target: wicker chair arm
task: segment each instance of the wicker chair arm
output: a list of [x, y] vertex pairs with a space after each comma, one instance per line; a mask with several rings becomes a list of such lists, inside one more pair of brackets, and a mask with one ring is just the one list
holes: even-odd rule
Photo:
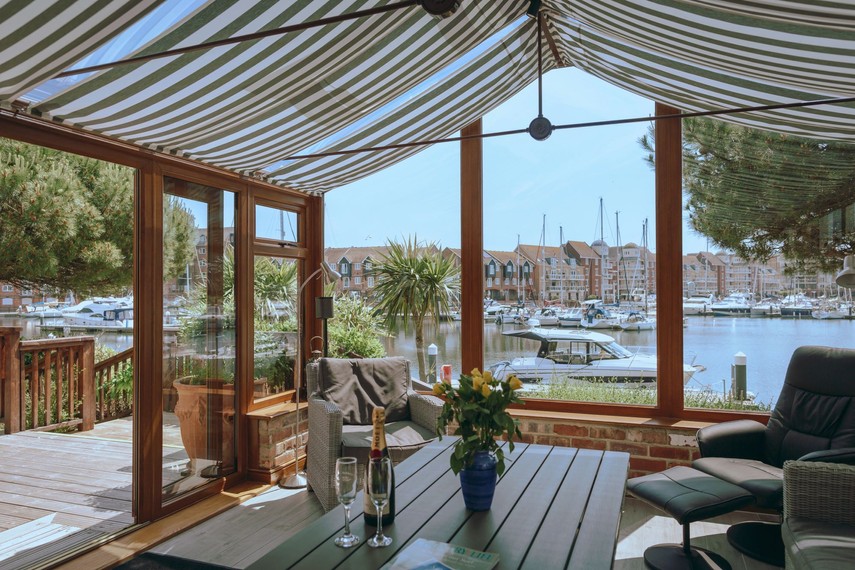
[[803, 518], [832, 523], [855, 525], [855, 466], [842, 464], [801, 461], [786, 461], [784, 467], [784, 519]]
[[437, 428], [438, 420], [442, 410], [443, 404], [442, 400], [433, 396], [419, 394], [415, 392], [408, 392], [408, 398], [411, 418], [413, 422], [435, 433]]
[[309, 422], [309, 435], [310, 439], [307, 454], [307, 465], [306, 469], [309, 485], [314, 491], [325, 510], [331, 510], [338, 502], [335, 494], [334, 483], [334, 473], [335, 463], [340, 453], [343, 420], [341, 410], [333, 403], [318, 398], [310, 397], [308, 402]]

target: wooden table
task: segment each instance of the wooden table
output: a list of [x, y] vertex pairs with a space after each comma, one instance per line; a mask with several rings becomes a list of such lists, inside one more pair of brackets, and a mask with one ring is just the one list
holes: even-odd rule
[[397, 508], [395, 523], [382, 530], [394, 539], [390, 548], [372, 549], [364, 544], [375, 528], [364, 525], [362, 514], [362, 494], [353, 503], [351, 530], [362, 539], [358, 547], [347, 549], [336, 547], [332, 540], [343, 531], [343, 508], [334, 509], [271, 551], [249, 567], [253, 570], [295, 568], [312, 570], [333, 568], [378, 569], [405, 546], [419, 538], [451, 543], [473, 549], [500, 553], [499, 569], [526, 568], [541, 570], [564, 568], [594, 570], [612, 568], [628, 469], [629, 454], [550, 446], [518, 444], [506, 459], [507, 470], [498, 483], [491, 511], [470, 512], [464, 506], [458, 477], [449, 469], [449, 458], [455, 438], [447, 438], [430, 444], [395, 467]]

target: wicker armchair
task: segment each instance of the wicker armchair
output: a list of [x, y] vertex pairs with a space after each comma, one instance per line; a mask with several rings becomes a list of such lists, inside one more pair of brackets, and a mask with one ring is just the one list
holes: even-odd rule
[[785, 546], [785, 560], [787, 569], [806, 569], [813, 568], [825, 570], [850, 569], [855, 558], [855, 466], [835, 463], [796, 461], [787, 461], [784, 467], [784, 522], [782, 528], [782, 536]]
[[309, 417], [309, 442], [307, 452], [307, 478], [310, 489], [314, 491], [326, 511], [338, 505], [335, 490], [334, 472], [336, 459], [343, 456], [356, 456], [360, 465], [366, 465], [371, 439], [371, 412], [375, 406], [385, 407], [387, 420], [386, 429], [388, 448], [394, 463], [403, 460], [436, 437], [437, 420], [442, 409], [442, 401], [432, 396], [421, 395], [412, 390], [409, 362], [403, 358], [363, 359], [342, 359], [324, 358], [307, 366], [307, 382]]

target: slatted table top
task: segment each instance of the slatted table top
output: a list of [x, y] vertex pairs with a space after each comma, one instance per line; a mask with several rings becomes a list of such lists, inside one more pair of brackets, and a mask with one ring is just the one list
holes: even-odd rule
[[450, 470], [449, 459], [455, 438], [445, 438], [430, 444], [395, 468], [397, 509], [395, 523], [383, 529], [385, 534], [394, 538], [391, 547], [373, 550], [364, 544], [375, 528], [364, 525], [361, 494], [353, 504], [351, 530], [362, 539], [358, 547], [347, 549], [337, 548], [332, 540], [343, 531], [344, 517], [342, 508], [334, 509], [271, 551], [248, 568], [253, 569], [379, 568], [404, 547], [419, 538], [448, 543], [500, 554], [499, 569], [528, 568], [540, 570], [559, 568], [594, 570], [612, 568], [627, 477], [629, 455], [625, 453], [537, 445], [517, 444], [513, 453], [506, 453], [506, 473], [499, 479], [491, 511], [469, 512], [464, 505], [458, 477]]

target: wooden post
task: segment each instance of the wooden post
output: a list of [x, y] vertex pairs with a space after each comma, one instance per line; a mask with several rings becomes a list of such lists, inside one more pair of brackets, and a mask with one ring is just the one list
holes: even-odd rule
[[[483, 157], [481, 138], [470, 138], [461, 141], [461, 302], [461, 328], [462, 372], [467, 373], [474, 368], [483, 369], [483, 352], [484, 330], [483, 307], [484, 278], [483, 255]], [[482, 121], [479, 119], [462, 129], [461, 136], [482, 135]]]
[[[683, 407], [683, 341], [682, 318], [682, 275], [679, 269], [682, 265], [682, 157], [681, 118], [655, 121], [655, 170], [657, 267], [674, 269], [670, 271], [657, 270], [656, 279], [658, 324], [657, 328], [658, 380], [659, 411], [663, 417], [680, 417]], [[656, 116], [675, 114], [680, 110], [656, 102]]]
[[4, 407], [3, 411], [4, 421], [4, 430], [6, 434], [16, 433], [22, 430], [22, 416], [24, 408], [23, 402], [24, 396], [21, 388], [20, 347], [20, 329], [8, 328], [3, 331], [4, 340], [3, 347], [5, 354], [5, 381], [3, 386], [4, 394]]
[[[94, 429], [95, 420], [96, 400], [94, 366], [95, 366], [94, 353], [94, 339], [88, 339], [82, 343], [82, 350], [80, 354], [80, 390], [79, 394], [82, 401], [82, 423], [79, 429], [81, 431], [86, 431]], [[46, 356], [45, 374], [47, 379], [50, 372], [48, 366], [48, 361]]]

